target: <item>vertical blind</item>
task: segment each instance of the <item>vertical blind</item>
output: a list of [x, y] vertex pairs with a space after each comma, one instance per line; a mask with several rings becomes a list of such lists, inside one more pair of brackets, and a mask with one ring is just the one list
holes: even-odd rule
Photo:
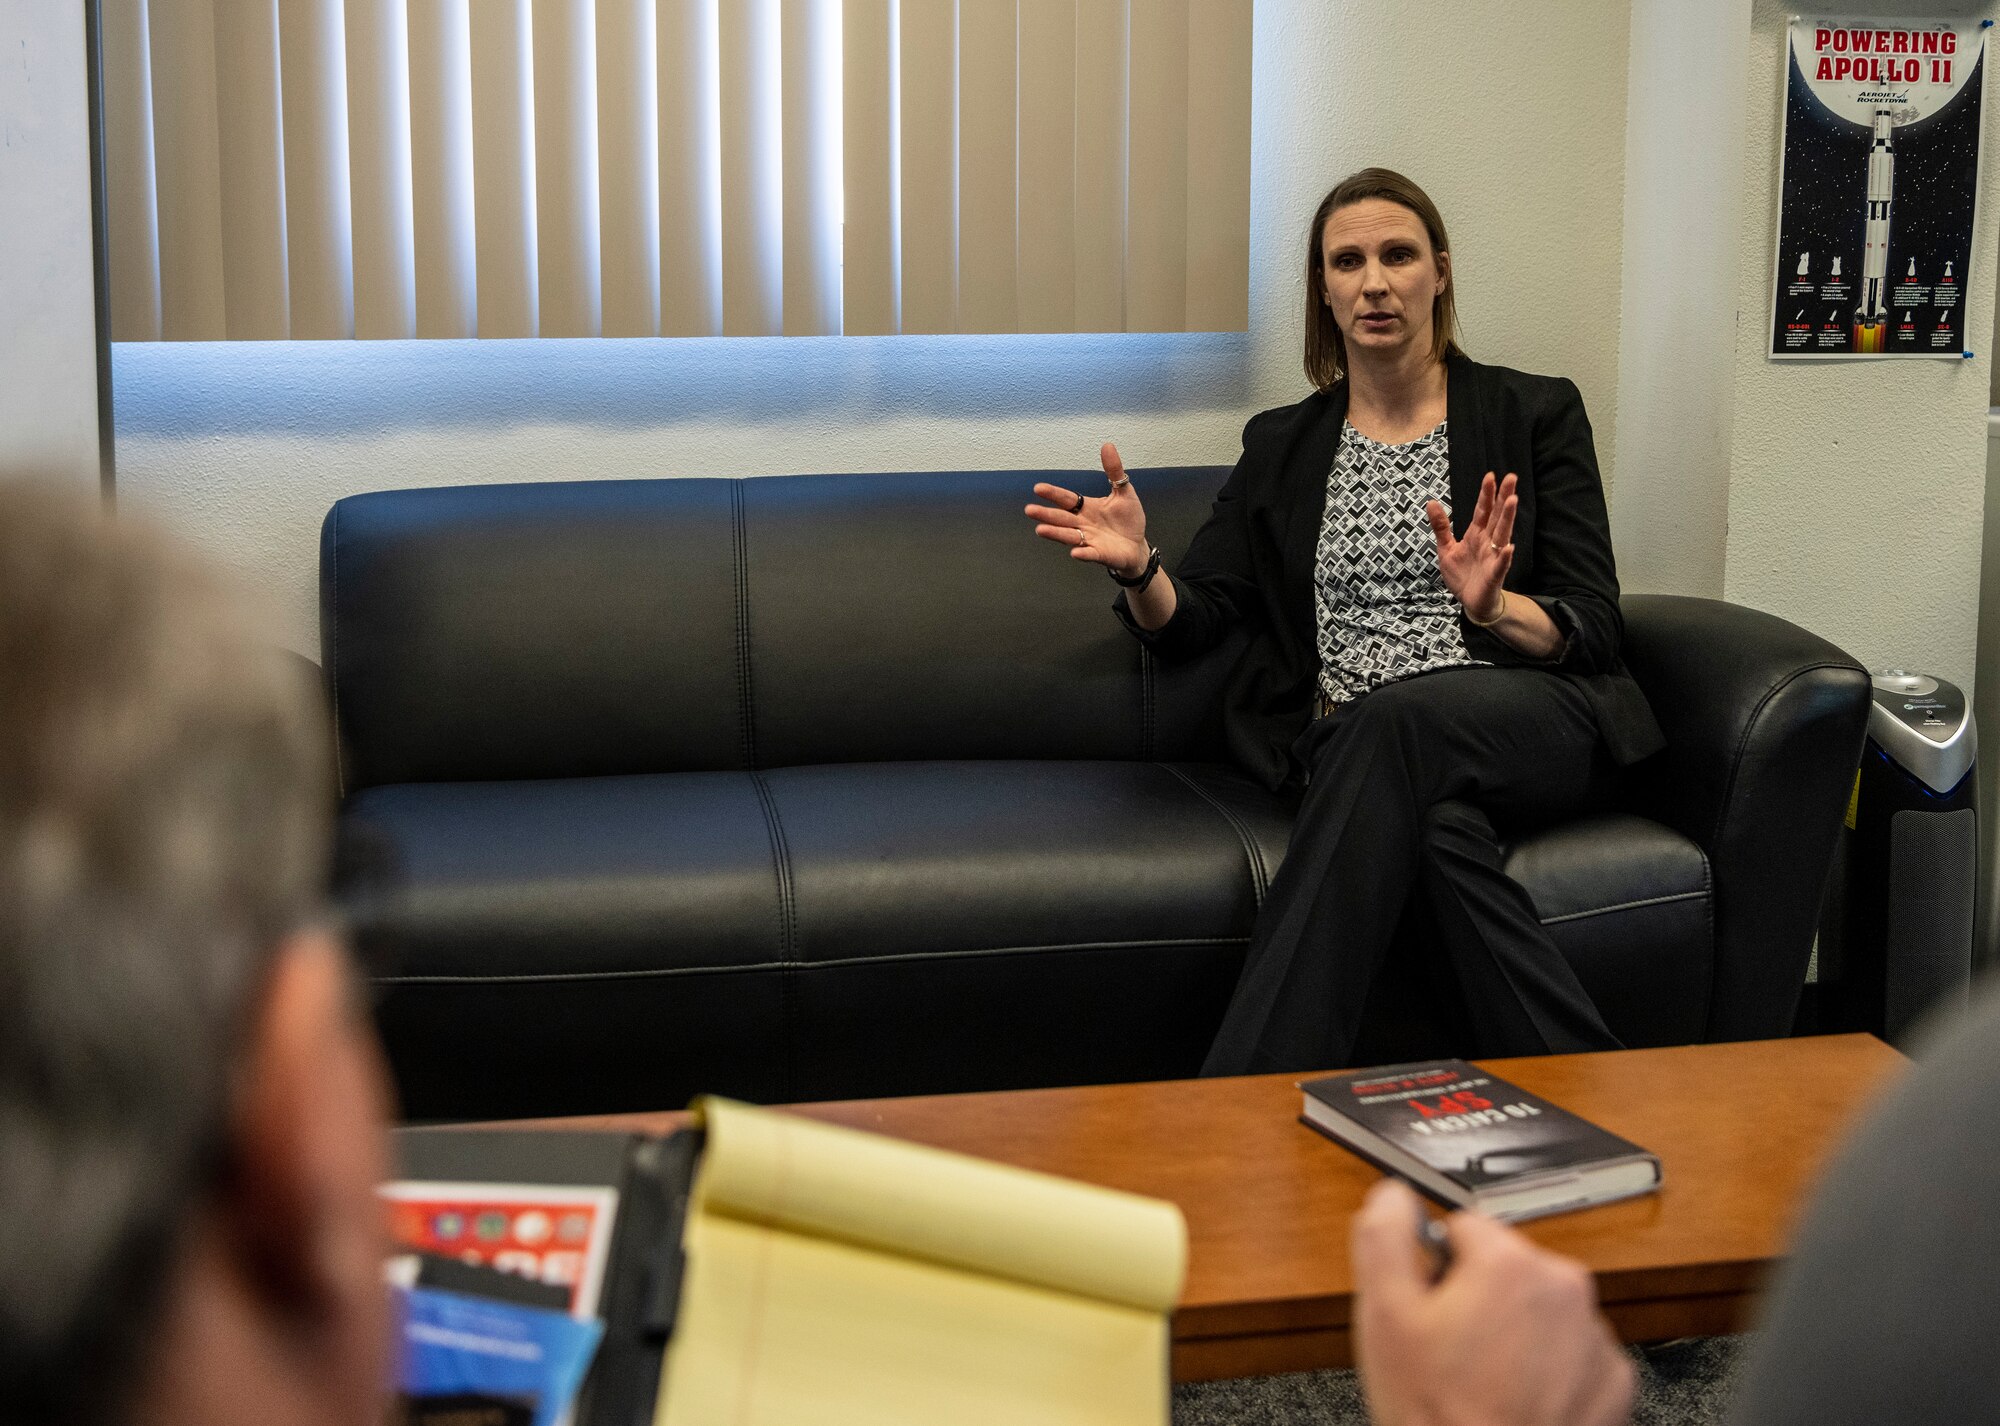
[[113, 338], [163, 340], [1241, 330], [1247, 322], [1252, 0], [101, 0]]

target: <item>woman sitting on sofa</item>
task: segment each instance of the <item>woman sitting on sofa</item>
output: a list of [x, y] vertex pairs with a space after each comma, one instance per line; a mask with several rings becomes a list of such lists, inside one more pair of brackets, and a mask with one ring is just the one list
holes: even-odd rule
[[1449, 245], [1437, 207], [1409, 178], [1374, 167], [1342, 180], [1320, 204], [1308, 231], [1305, 366], [1316, 393], [1247, 423], [1241, 457], [1185, 556], [1170, 574], [1147, 539], [1144, 507], [1112, 444], [1102, 450], [1110, 491], [1094, 498], [1043, 483], [1026, 513], [1074, 558], [1100, 564], [1123, 589], [1116, 612], [1162, 658], [1198, 656], [1243, 622], [1257, 634], [1229, 680], [1223, 717], [1230, 748], [1250, 772], [1298, 797], [1290, 849], [1255, 926], [1245, 966], [1204, 1071], [1223, 1075], [1346, 1065], [1367, 996], [1411, 895], [1422, 889], [1484, 1054], [1521, 1054], [1615, 1048], [1618, 1043], [1540, 923], [1526, 893], [1503, 872], [1499, 829], [1574, 815], [1598, 799], [1614, 769], [1655, 751], [1662, 739], [1641, 691], [1621, 666], [1618, 586], [1589, 424], [1574, 383], [1471, 362], [1457, 346]]

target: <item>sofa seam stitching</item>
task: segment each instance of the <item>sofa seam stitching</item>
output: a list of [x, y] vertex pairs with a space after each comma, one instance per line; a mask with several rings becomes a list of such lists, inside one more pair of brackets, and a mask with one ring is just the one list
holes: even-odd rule
[[795, 1017], [792, 970], [797, 960], [796, 904], [788, 848], [773, 797], [763, 774], [754, 770], [750, 773], [764, 817], [771, 845], [779, 899], [779, 1003], [780, 1053], [783, 1061], [784, 1081], [790, 1087], [795, 1081], [791, 1060]]
[[747, 544], [741, 484], [733, 481], [730, 486], [736, 655], [740, 745], [745, 770], [754, 770], [757, 765], [753, 711], [747, 577]]
[[790, 964], [796, 957], [796, 915], [788, 847], [767, 781], [761, 772], [752, 772], [751, 777], [757, 792], [769, 835], [778, 885], [780, 905], [781, 963]]
[[1703, 889], [1629, 901], [1543, 918], [1539, 923], [1545, 926], [1581, 920], [1614, 913], [1694, 900], [1708, 900], [1709, 894], [1706, 875]]
[[[338, 795], [344, 799], [348, 791], [340, 716], [338, 665], [340, 611], [339, 596], [341, 549], [340, 529], [341, 521], [341, 504], [337, 500], [331, 510], [333, 526], [333, 553], [330, 594], [334, 611], [333, 628], [329, 647], [322, 651], [328, 666], [322, 675], [328, 691], [332, 724], [331, 729]], [[327, 636], [322, 628], [322, 641], [327, 643]]]
[[1262, 909], [1268, 887], [1268, 875], [1261, 852], [1246, 825], [1237, 815], [1178, 768], [1168, 763], [1155, 763], [1175, 777], [1218, 812], [1234, 829], [1244, 850], [1251, 870], [1253, 895], [1258, 909]]
[[722, 966], [674, 967], [640, 970], [528, 973], [492, 975], [396, 975], [370, 978], [373, 985], [470, 984], [499, 984], [644, 979], [775, 970], [800, 971], [878, 964], [939, 961], [998, 956], [1110, 950], [1247, 944], [1247, 935], [1067, 943], [1045, 946], [994, 947], [904, 955], [892, 954], [840, 958], [820, 961], [762, 962]]

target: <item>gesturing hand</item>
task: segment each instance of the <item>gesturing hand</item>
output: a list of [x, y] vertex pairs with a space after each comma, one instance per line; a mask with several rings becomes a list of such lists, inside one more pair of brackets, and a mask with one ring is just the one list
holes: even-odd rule
[[1436, 1283], [1414, 1232], [1419, 1200], [1400, 1182], [1387, 1179], [1371, 1190], [1353, 1225], [1354, 1330], [1358, 1365], [1372, 1420], [1379, 1426], [1618, 1426], [1628, 1419], [1637, 1381], [1631, 1361], [1616, 1345], [1596, 1305], [1595, 1285], [1583, 1265], [1544, 1250], [1517, 1232], [1479, 1214], [1458, 1214], [1449, 1219], [1453, 1264]]
[[1510, 472], [1496, 485], [1493, 472], [1484, 476], [1475, 508], [1462, 538], [1453, 536], [1448, 515], [1439, 501], [1431, 500], [1424, 507], [1436, 541], [1440, 571], [1445, 584], [1473, 622], [1486, 625], [1498, 619], [1505, 608], [1502, 589], [1514, 555], [1512, 537], [1518, 505], [1517, 477]]
[[1111, 488], [1105, 496], [1089, 498], [1055, 485], [1039, 483], [1032, 488], [1035, 495], [1049, 505], [1026, 505], [1025, 514], [1036, 523], [1036, 535], [1069, 546], [1070, 557], [1107, 566], [1122, 576], [1135, 577], [1144, 571], [1151, 554], [1145, 538], [1145, 516], [1141, 502], [1125, 471], [1116, 446], [1106, 441], [1099, 454]]

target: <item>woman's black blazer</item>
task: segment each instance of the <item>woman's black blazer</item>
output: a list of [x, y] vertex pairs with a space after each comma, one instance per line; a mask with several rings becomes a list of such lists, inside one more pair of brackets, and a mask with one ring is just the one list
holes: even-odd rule
[[[1261, 412], [1245, 425], [1242, 455], [1185, 555], [1171, 572], [1178, 600], [1174, 617], [1150, 634], [1132, 622], [1122, 594], [1114, 606], [1129, 628], [1162, 657], [1174, 661], [1209, 651], [1238, 623], [1250, 622], [1256, 634], [1227, 682], [1222, 723], [1233, 757], [1271, 788], [1297, 779], [1289, 748], [1308, 723], [1319, 666], [1315, 629], [1314, 564], [1328, 484], [1347, 410], [1348, 386], [1344, 380], [1291, 406]], [[1462, 535], [1486, 472], [1518, 475], [1515, 557], [1504, 586], [1543, 605], [1568, 636], [1564, 650], [1552, 664], [1529, 660], [1483, 628], [1462, 624], [1469, 654], [1494, 664], [1545, 667], [1575, 681], [1586, 695], [1611, 755], [1625, 765], [1656, 752], [1664, 740], [1644, 696], [1619, 659], [1622, 619], [1605, 506], [1588, 418], [1574, 382], [1479, 364], [1459, 355], [1447, 365], [1449, 476], [1453, 530]]]

